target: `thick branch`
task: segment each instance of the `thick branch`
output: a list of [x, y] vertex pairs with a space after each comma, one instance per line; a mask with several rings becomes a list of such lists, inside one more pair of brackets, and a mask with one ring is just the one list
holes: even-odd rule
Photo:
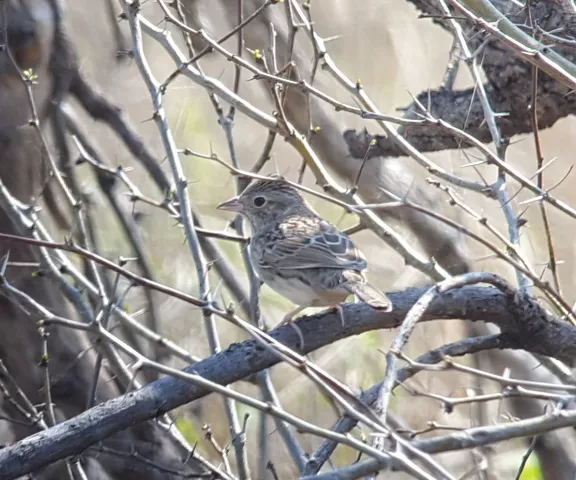
[[[511, 423], [477, 427], [443, 436], [429, 439], [413, 441], [412, 446], [426, 453], [437, 453], [474, 448], [512, 439], [543, 434], [552, 430], [576, 424], [576, 410], [570, 410], [564, 411], [560, 410], [552, 413], [547, 413], [540, 416]], [[386, 467], [374, 459], [369, 459], [334, 471], [314, 476], [313, 478], [328, 480], [337, 480], [342, 478], [351, 479], [360, 477], [380, 470]], [[300, 480], [307, 480], [313, 477], [308, 476]]]
[[[484, 86], [493, 111], [507, 115], [498, 117], [498, 124], [504, 137], [508, 138], [533, 131], [530, 113], [532, 86], [531, 65], [517, 56], [498, 40], [492, 40], [469, 22], [461, 22], [468, 33], [468, 44], [473, 51], [481, 47], [481, 66], [488, 81]], [[422, 92], [416, 97], [433, 115], [472, 135], [482, 142], [490, 142], [491, 138], [475, 88], [456, 91], [439, 88], [435, 90]], [[491, 2], [502, 11], [507, 12], [512, 8], [512, 13], [507, 15], [515, 25], [531, 25], [543, 31], [554, 31], [560, 28], [564, 36], [574, 35], [576, 31], [576, 18], [555, 0], [544, 0], [528, 8], [514, 9], [510, 2], [494, 0]], [[538, 129], [549, 128], [559, 120], [576, 112], [576, 97], [570, 94], [570, 89], [549, 76], [542, 73], [538, 78]], [[399, 131], [414, 147], [423, 152], [470, 147], [437, 126], [401, 126]], [[343, 135], [352, 156], [356, 158], [364, 158], [372, 137], [361, 132], [349, 130]], [[392, 139], [376, 136], [376, 144], [370, 149], [369, 156], [403, 157], [406, 153], [396, 145]], [[435, 22], [448, 30], [448, 21], [439, 20], [442, 12], [434, 1], [409, 0], [423, 13], [436, 16]], [[571, 62], [576, 62], [576, 49], [569, 46], [558, 46], [553, 49]], [[419, 109], [415, 102], [406, 108], [405, 115], [406, 119], [419, 119]]]
[[[78, 454], [91, 445], [132, 425], [148, 420], [210, 393], [208, 389], [169, 377], [165, 377], [138, 390], [101, 404], [44, 432], [29, 437], [0, 451], [0, 476], [5, 479], [15, 478], [38, 469], [59, 459]], [[467, 287], [444, 295], [434, 303], [424, 317], [423, 321], [438, 319], [467, 319], [471, 321], [488, 321], [496, 324], [514, 339], [514, 347], [552, 356], [565, 361], [576, 356], [576, 329], [569, 324], [551, 318], [536, 304], [526, 298], [510, 298], [493, 288]], [[346, 323], [342, 328], [340, 314], [332, 312], [302, 318], [297, 323], [305, 339], [306, 352], [310, 352], [340, 339], [376, 329], [397, 327], [402, 321], [408, 310], [427, 289], [415, 288], [389, 295], [396, 309], [390, 313], [376, 312], [365, 305], [349, 304], [344, 307]], [[218, 384], [230, 384], [279, 363], [280, 359], [274, 352], [251, 340], [238, 344], [232, 344], [227, 350], [212, 356], [187, 369], [187, 373], [195, 373]], [[292, 327], [285, 326], [271, 333], [275, 339], [294, 349], [299, 344], [299, 337]]]

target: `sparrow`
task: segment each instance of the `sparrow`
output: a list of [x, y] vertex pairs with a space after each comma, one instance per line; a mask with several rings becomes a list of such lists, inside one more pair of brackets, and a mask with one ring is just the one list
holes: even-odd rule
[[[247, 219], [251, 226], [252, 232], [248, 248], [250, 261], [258, 278], [281, 295], [296, 304], [297, 308], [287, 313], [279, 324], [292, 323], [294, 316], [306, 308], [328, 306], [338, 310], [344, 323], [343, 313], [340, 305], [351, 293], [375, 310], [392, 311], [392, 303], [384, 294], [367, 282], [365, 275], [367, 268], [366, 258], [347, 235], [314, 212], [297, 190], [279, 176], [255, 181], [238, 196], [220, 204], [217, 208], [238, 213]], [[302, 336], [299, 332], [302, 346]]]

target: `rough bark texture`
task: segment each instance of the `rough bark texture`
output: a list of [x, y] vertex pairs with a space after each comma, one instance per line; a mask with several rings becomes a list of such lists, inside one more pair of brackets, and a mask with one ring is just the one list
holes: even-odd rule
[[[137, 451], [141, 456], [164, 465], [180, 465], [182, 452], [148, 419], [209, 392], [169, 378], [153, 384], [138, 392], [107, 402], [120, 395], [121, 389], [105, 371], [98, 384], [97, 400], [103, 404], [55, 428], [49, 435], [41, 433], [24, 442], [20, 440], [34, 433], [36, 429], [9, 422], [0, 422], [0, 442], [17, 444], [0, 451], [0, 472], [7, 477], [36, 469], [34, 478], [51, 479], [66, 478], [63, 463], [48, 466], [49, 462], [77, 453], [98, 442], [117, 451]], [[72, 82], [77, 67], [59, 28], [55, 2], [48, 0], [9, 1], [3, 24], [8, 26], [8, 41], [21, 68], [32, 68], [43, 80], [34, 91], [42, 125], [50, 122], [52, 101], [69, 92], [89, 100], [83, 84]], [[535, 310], [527, 313], [495, 291], [482, 289], [464, 289], [436, 303], [429, 318], [466, 318], [476, 321], [493, 321], [514, 340], [508, 346], [571, 361], [575, 354], [576, 334], [572, 326], [550, 319], [530, 302], [525, 303]], [[0, 51], [0, 179], [17, 198], [29, 204], [42, 194], [49, 170], [36, 131], [30, 126], [23, 127], [31, 117], [23, 85], [6, 54]], [[90, 338], [66, 329], [51, 329], [49, 354], [52, 392], [58, 422], [84, 412], [86, 396], [94, 370], [95, 350]], [[10, 374], [36, 406], [45, 401], [42, 341], [36, 325], [23, 310], [6, 298], [0, 296], [0, 356]], [[488, 80], [486, 88], [495, 111], [510, 113], [499, 121], [503, 134], [508, 137], [531, 130], [527, 107], [530, 102], [531, 66], [516, 60], [497, 42], [491, 41], [485, 46], [482, 65]], [[312, 142], [323, 161], [348, 182], [354, 179], [361, 163], [348, 157], [363, 158], [371, 136], [349, 133], [342, 139], [342, 129], [331, 116], [331, 109], [314, 98], [307, 99], [299, 92], [290, 90], [286, 114], [303, 132], [308, 129], [308, 99], [314, 124], [322, 127]], [[392, 296], [397, 310], [384, 318], [360, 306], [347, 307], [347, 327], [340, 329], [340, 317], [331, 314], [300, 320], [299, 324], [310, 350], [345, 337], [375, 328], [393, 328], [401, 322], [408, 307], [423, 293], [420, 289]], [[427, 254], [434, 257], [454, 274], [470, 270], [470, 262], [461, 249], [460, 239], [438, 223], [409, 209], [399, 209], [388, 215], [406, 223], [420, 239]], [[424, 104], [430, 104], [432, 113], [486, 142], [490, 140], [479, 103], [470, 90], [457, 92], [439, 89], [418, 96]], [[359, 184], [360, 192], [370, 203], [388, 200], [381, 187], [402, 197], [408, 191], [410, 199], [434, 209], [437, 205], [421, 185], [415, 185], [409, 172], [399, 170], [384, 161], [369, 162]], [[197, 369], [221, 384], [235, 381], [275, 363], [278, 359], [251, 342], [246, 342], [208, 359]], [[142, 464], [102, 453], [90, 455], [84, 466], [90, 479], [145, 479], [177, 477]], [[57, 314], [72, 316], [58, 285], [42, 276], [32, 275], [35, 268], [10, 267], [6, 273], [14, 285]], [[546, 128], [575, 110], [576, 97], [549, 77], [539, 76], [539, 127]], [[532, 6], [532, 15], [546, 31], [562, 25], [567, 33], [575, 33], [575, 20], [559, 2], [543, 0]], [[574, 467], [562, 438], [543, 436], [539, 445], [541, 458], [559, 459], [555, 470], [551, 462], [543, 462], [548, 478], [559, 479], [558, 472], [566, 468], [572, 479]], [[453, 138], [433, 127], [413, 127], [400, 130], [422, 152], [460, 147]], [[279, 51], [284, 51], [288, 31], [277, 16], [268, 11], [245, 31], [247, 43], [258, 44], [269, 37], [269, 21], [277, 23]], [[10, 262], [39, 262], [37, 251], [16, 243], [0, 242], [0, 256], [10, 252]], [[402, 155], [398, 148], [386, 138], [378, 137], [377, 146], [368, 152], [371, 157]], [[22, 234], [0, 208], [0, 232]], [[276, 337], [295, 347], [299, 340], [294, 332], [287, 327], [277, 332]], [[19, 415], [9, 401], [3, 399], [0, 414], [18, 419]], [[235, 1], [221, 5], [231, 25], [235, 23]], [[303, 75], [308, 67], [303, 50], [295, 49], [295, 58]], [[412, 1], [423, 12], [437, 13], [432, 2]], [[484, 40], [483, 35], [469, 31], [470, 45], [476, 49]], [[190, 0], [193, 25], [202, 25], [196, 2]], [[245, 16], [262, 2], [245, 0]], [[527, 11], [516, 12], [515, 23], [525, 23]], [[417, 118], [414, 104], [406, 111], [407, 118]], [[558, 49], [564, 55], [573, 61], [574, 50]], [[106, 114], [95, 109], [92, 114], [96, 119]], [[186, 473], [200, 470], [195, 464]], [[110, 413], [108, 422], [97, 423]], [[534, 416], [533, 408], [526, 414]]]
[[[375, 203], [391, 201], [387, 191], [433, 210], [440, 208], [429, 187], [413, 176], [409, 169], [393, 161], [390, 157], [404, 156], [405, 152], [393, 140], [381, 135], [372, 135], [365, 131], [346, 130], [331, 107], [314, 96], [304, 94], [298, 89], [288, 89], [284, 108], [287, 118], [303, 133], [308, 132], [311, 123], [321, 129], [311, 137], [311, 144], [325, 165], [350, 184], [354, 181], [365, 157], [369, 157], [358, 185], [359, 191], [366, 201]], [[498, 117], [498, 124], [505, 138], [532, 131], [529, 106], [532, 102], [532, 66], [515, 57], [513, 53], [495, 39], [483, 46], [480, 62], [487, 79], [485, 87], [495, 113], [508, 112], [508, 116]], [[398, 220], [414, 233], [426, 254], [434, 258], [451, 274], [463, 273], [473, 269], [461, 237], [439, 222], [408, 208], [379, 212], [385, 220]], [[483, 142], [490, 142], [491, 138], [481, 105], [473, 88], [457, 91], [439, 89], [421, 92], [417, 97], [420, 103], [430, 108], [431, 114], [469, 133]], [[576, 450], [576, 435], [566, 430], [543, 435], [536, 448], [547, 479], [572, 479], [576, 471], [576, 466], [571, 460]], [[576, 98], [567, 88], [541, 72], [538, 83], [538, 120], [540, 129], [549, 127], [576, 110]], [[268, 9], [262, 17], [244, 29], [245, 43], [252, 48], [265, 46], [271, 22], [278, 34], [277, 45], [278, 65], [285, 65], [288, 60], [285, 56], [290, 30], [282, 11]], [[423, 152], [462, 148], [462, 142], [438, 127], [400, 127], [399, 131], [414, 147]], [[546, 31], [565, 26], [564, 35], [574, 34], [575, 18], [563, 4], [550, 0], [544, 0], [531, 7], [532, 18]], [[483, 355], [488, 358], [491, 371], [501, 372], [509, 365], [515, 365], [521, 374], [530, 377], [530, 369], [525, 366], [528, 355], [510, 351], [494, 351]], [[309, 79], [312, 51], [299, 41], [307, 36], [299, 30], [292, 59], [297, 66], [298, 73], [292, 79]], [[543, 407], [539, 401], [518, 402], [511, 400], [512, 411], [521, 418], [530, 418]], [[470, 49], [474, 51], [486, 41], [486, 35], [479, 33], [468, 22], [463, 22]], [[527, 23], [528, 8], [521, 11], [504, 1], [494, 1], [495, 5], [503, 11], [516, 10], [510, 19], [517, 24]], [[211, 2], [214, 7], [226, 12], [230, 27], [235, 24], [237, 17], [236, 5], [228, 2]], [[423, 14], [440, 15], [441, 11], [436, 1], [411, 1]], [[470, 337], [488, 334], [488, 326], [476, 323], [467, 327]], [[407, 119], [421, 119], [419, 107], [414, 103], [404, 111]], [[245, 17], [262, 4], [262, 0], [244, 1]], [[558, 53], [573, 61], [576, 56], [576, 48], [557, 48]], [[322, 71], [316, 77], [316, 86], [324, 90]], [[448, 30], [447, 21], [437, 20], [439, 26]], [[203, 25], [197, 16], [191, 15], [193, 23]], [[198, 6], [200, 0], [188, 0], [187, 4]], [[270, 86], [265, 86], [267, 93], [271, 93]], [[376, 145], [369, 144], [375, 138]]]
[[[533, 131], [530, 112], [532, 101], [532, 66], [514, 55], [510, 49], [466, 21], [461, 21], [472, 53], [484, 44], [477, 59], [488, 81], [484, 85], [494, 113], [507, 114], [496, 118], [504, 139]], [[469, 133], [480, 141], [488, 143], [492, 140], [479, 99], [473, 88], [456, 91], [440, 88], [422, 92], [417, 97], [418, 101], [428, 109], [433, 116]], [[520, 9], [515, 3], [499, 0], [493, 0], [493, 4], [502, 12], [511, 12], [507, 16], [515, 25], [525, 25], [529, 30], [532, 23], [547, 32], [560, 30], [566, 38], [576, 37], [576, 14], [565, 5], [554, 0], [544, 0], [530, 3], [530, 7]], [[538, 76], [537, 101], [538, 129], [549, 128], [559, 120], [576, 112], [576, 98], [568, 88], [542, 72]], [[398, 130], [414, 147], [423, 152], [470, 147], [439, 127], [433, 126], [402, 126]], [[353, 158], [364, 158], [367, 151], [369, 157], [390, 157], [405, 156], [405, 152], [389, 138], [379, 135], [372, 136], [364, 132], [349, 130], [343, 134]], [[441, 16], [442, 12], [435, 2], [410, 0], [422, 14]], [[576, 59], [576, 50], [573, 46], [557, 45], [554, 50], [573, 63]], [[421, 109], [415, 102], [406, 107], [405, 118], [420, 119]], [[438, 25], [449, 31], [447, 21], [435, 20]], [[374, 137], [377, 144], [369, 146]]]
[[[49, 0], [0, 2], [0, 6], [5, 5], [5, 19], [0, 12], [1, 25], [8, 25], [8, 43], [21, 70], [32, 68], [41, 80], [33, 92], [41, 125], [48, 124], [53, 113], [53, 103], [57, 95], [66, 94], [67, 74], [78, 69], [70, 44], [64, 36], [56, 4]], [[31, 204], [43, 194], [49, 170], [39, 136], [32, 126], [26, 125], [32, 116], [23, 83], [6, 53], [0, 51], [0, 180], [23, 203]], [[110, 455], [104, 452], [88, 452], [82, 464], [89, 479], [164, 479], [182, 477], [152, 468], [132, 457], [132, 450], [147, 459], [191, 474], [199, 468], [180, 466], [185, 454], [153, 422], [145, 422], [104, 440], [101, 445], [117, 452], [125, 452], [125, 457]], [[51, 389], [57, 423], [71, 418], [85, 410], [95, 367], [96, 349], [92, 339], [73, 330], [60, 329], [50, 332], [48, 365], [51, 376]], [[43, 342], [34, 318], [9, 298], [0, 294], [0, 357], [10, 375], [34, 405], [43, 405], [46, 400]], [[70, 318], [72, 313], [57, 283], [38, 272], [38, 267], [8, 267], [6, 274], [14, 286], [29, 295], [55, 314]], [[0, 258], [8, 254], [10, 262], [27, 262], [38, 264], [40, 258], [36, 250], [19, 243], [0, 240]], [[3, 420], [0, 424], [0, 443], [5, 444], [13, 443], [38, 431], [38, 427]], [[96, 389], [96, 403], [121, 395], [121, 388], [104, 368]], [[22, 421], [26, 420], [15, 408], [6, 395], [19, 398], [8, 378], [2, 376], [0, 380], [8, 389], [0, 407], [0, 416]], [[34, 478], [60, 480], [68, 477], [63, 461], [35, 471]], [[22, 234], [2, 208], [0, 208], [0, 232]]]
[[[103, 403], [54, 428], [49, 432], [42, 432], [0, 451], [0, 476], [10, 479], [36, 469], [65, 456], [75, 454], [104, 438], [135, 423], [139, 423], [209, 394], [210, 388], [171, 377], [165, 377], [138, 390]], [[438, 298], [424, 315], [421, 321], [441, 319], [464, 319], [494, 323], [504, 334], [494, 348], [513, 348], [551, 356], [567, 362], [576, 355], [576, 328], [566, 322], [552, 318], [537, 304], [530, 299], [519, 296], [508, 296], [493, 288], [465, 287], [447, 293]], [[348, 304], [343, 307], [347, 325], [342, 326], [340, 313], [332, 312], [300, 318], [297, 324], [304, 338], [304, 353], [308, 353], [338, 340], [374, 329], [394, 328], [402, 323], [409, 309], [426, 292], [427, 288], [415, 288], [389, 294], [395, 310], [389, 313], [377, 312], [362, 304]], [[184, 370], [191, 374], [197, 374], [206, 379], [222, 385], [230, 384], [279, 363], [281, 359], [274, 351], [261, 345], [253, 339], [234, 345]], [[297, 350], [301, 340], [293, 327], [287, 325], [270, 332], [274, 339]]]
[[[499, 41], [490, 37], [467, 21], [459, 21], [464, 29], [470, 50], [475, 53], [481, 46], [478, 61], [487, 80], [484, 86], [493, 111], [498, 114], [496, 121], [505, 142], [516, 135], [533, 132], [533, 126], [530, 109], [533, 104], [533, 66], [518, 57]], [[426, 107], [432, 115], [470, 134], [481, 142], [490, 143], [492, 139], [479, 98], [474, 88], [454, 91], [442, 87], [421, 92], [416, 100]], [[553, 0], [529, 2], [527, 7], [521, 9], [511, 2], [495, 0], [491, 2], [501, 11], [509, 13], [508, 17], [515, 25], [523, 25], [530, 29], [536, 25], [544, 31], [555, 31], [559, 29], [566, 38], [574, 38], [576, 31], [576, 18], [573, 5]], [[573, 430], [542, 435], [535, 446], [546, 479], [574, 479], [576, 468], [573, 460], [576, 437]], [[548, 129], [559, 120], [576, 112], [576, 98], [568, 88], [540, 71], [536, 88], [538, 129]], [[404, 150], [390, 138], [382, 135], [372, 135], [367, 131], [346, 130], [343, 135], [351, 156], [356, 159], [406, 156]], [[399, 133], [421, 152], [433, 152], [470, 146], [440, 127], [434, 126], [400, 126]], [[484, 359], [483, 364], [490, 364], [492, 371], [500, 371], [513, 365], [519, 367], [533, 363], [521, 353], [503, 352], [480, 353], [478, 360]], [[542, 408], [541, 402], [513, 400], [513, 412], [521, 418], [530, 418]], [[410, 0], [422, 14], [442, 16], [442, 12], [436, 2]], [[576, 61], [576, 48], [559, 45], [553, 49], [572, 62]], [[404, 118], [421, 119], [421, 107], [415, 102], [405, 108]], [[469, 335], [485, 335], [494, 331], [489, 326], [474, 324], [469, 329]], [[449, 32], [448, 22], [437, 18], [434, 22]], [[526, 366], [525, 376], [531, 376]]]

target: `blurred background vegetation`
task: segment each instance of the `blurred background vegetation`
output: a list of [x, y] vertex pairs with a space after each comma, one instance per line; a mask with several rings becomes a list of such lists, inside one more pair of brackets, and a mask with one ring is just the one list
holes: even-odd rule
[[[453, 39], [429, 19], [421, 19], [412, 4], [398, 0], [314, 0], [312, 10], [316, 30], [322, 38], [334, 37], [327, 47], [340, 68], [352, 79], [359, 79], [369, 95], [383, 113], [398, 114], [418, 93], [441, 84]], [[160, 159], [164, 156], [157, 128], [151, 120], [151, 100], [133, 61], [126, 58], [118, 63], [111, 56], [114, 47], [111, 36], [102, 31], [108, 20], [105, 3], [77, 0], [67, 3], [67, 19], [86, 74], [123, 109]], [[226, 140], [205, 90], [180, 77], [168, 90], [165, 104], [178, 147], [208, 154], [212, 153], [229, 162]], [[162, 211], [138, 203], [139, 227], [159, 281], [183, 291], [197, 295], [195, 267], [180, 227]], [[377, 331], [341, 341], [309, 355], [312, 360], [349, 386], [359, 391], [381, 380], [386, 367], [383, 352], [390, 343], [395, 332]], [[182, 158], [192, 200], [208, 228], [225, 230], [231, 217], [215, 210], [215, 205], [233, 195], [236, 181], [216, 162], [191, 156]], [[329, 428], [338, 417], [332, 407], [308, 379], [283, 364], [272, 369], [273, 380], [285, 409], [301, 417]], [[353, 239], [369, 258], [369, 279], [385, 292], [430, 282], [422, 274], [404, 264], [404, 260], [369, 231], [356, 234]], [[477, 415], [467, 404], [447, 413], [439, 402], [398, 388], [392, 402], [392, 410], [418, 431], [432, 421], [455, 428], [473, 426]], [[191, 443], [218, 464], [219, 455], [204, 438], [203, 426], [208, 423], [220, 445], [230, 439], [221, 400], [210, 396], [180, 409], [176, 424]], [[161, 333], [199, 357], [210, 355], [200, 312], [174, 298], [160, 298]], [[567, 173], [576, 150], [575, 119], [570, 117], [541, 132], [542, 148], [547, 159], [558, 158], [546, 171], [546, 186], [556, 185]], [[106, 200], [101, 196], [88, 166], [81, 167], [84, 186], [99, 210], [101, 251], [111, 258], [130, 254], [122, 230], [107, 210]], [[115, 134], [93, 120], [86, 119], [87, 128], [97, 137], [110, 165], [135, 167], [129, 177], [150, 197], [158, 194], [147, 176], [120, 143]], [[513, 199], [515, 207], [529, 223], [522, 231], [522, 252], [543, 272], [548, 258], [538, 209], [520, 204], [532, 195], [521, 190]], [[566, 218], [550, 210], [565, 298], [573, 304], [576, 299], [574, 288], [574, 227], [565, 225]], [[478, 386], [474, 377], [453, 373], [422, 373], [408, 383], [416, 390], [452, 396], [466, 395]], [[464, 336], [464, 325], [436, 321], [418, 326], [406, 352], [411, 357]], [[268, 132], [241, 114], [237, 114], [233, 137], [242, 169], [249, 169], [263, 148]], [[474, 151], [451, 150], [428, 155], [432, 160], [458, 175], [477, 180], [479, 175], [495, 175], [486, 166], [464, 167], [474, 159]], [[501, 444], [489, 452], [498, 472], [494, 478], [513, 478], [525, 450], [520, 441]], [[301, 160], [290, 146], [278, 138], [264, 173], [278, 172], [295, 181]], [[514, 137], [506, 159], [517, 169], [530, 177], [537, 168], [532, 135]], [[465, 240], [475, 269], [496, 272], [515, 282], [513, 271], [471, 240]], [[295, 472], [271, 420], [268, 425], [269, 453], [280, 478], [294, 478]], [[199, 1], [212, 38], [218, 38], [230, 29], [220, 10], [226, 2]], [[158, 44], [145, 36], [146, 53], [156, 78], [163, 80], [175, 69], [173, 64]], [[503, 214], [496, 203], [463, 190], [464, 201], [506, 232]], [[339, 208], [315, 197], [309, 197], [310, 204], [324, 217], [342, 228], [352, 226], [356, 219]], [[201, 60], [205, 73], [231, 85], [235, 67], [214, 53]], [[261, 109], [272, 111], [260, 85], [244, 73], [239, 94]], [[292, 305], [265, 286], [262, 290], [263, 309], [271, 319], [279, 319]], [[238, 245], [220, 240], [219, 245], [236, 268], [238, 279], [248, 285]], [[442, 454], [439, 458], [462, 473], [470, 467], [473, 453]], [[478, 224], [448, 205], [447, 199], [437, 192], [444, 212], [472, 230], [481, 232]], [[249, 451], [256, 451], [257, 413], [239, 404], [240, 417], [251, 413], [247, 433]], [[223, 347], [245, 338], [238, 330], [219, 320], [218, 329]], [[555, 195], [570, 203], [576, 201], [572, 174], [554, 190]], [[344, 128], [376, 127], [354, 115], [333, 112]], [[379, 160], [412, 170], [416, 177], [425, 178], [427, 173], [409, 158]], [[341, 446], [332, 460], [336, 466], [353, 462], [357, 453]], [[499, 419], [507, 414], [507, 401], [488, 405], [485, 418]], [[355, 104], [350, 95], [326, 79], [326, 91], [347, 104]], [[143, 4], [144, 15], [162, 25], [162, 14], [153, 1]], [[537, 459], [533, 456], [521, 480], [540, 479]], [[127, 299], [131, 313], [146, 307], [143, 298], [135, 294]], [[313, 451], [321, 442], [315, 437], [300, 435], [304, 450]], [[455, 87], [472, 86], [472, 81], [466, 69], [461, 69]], [[242, 382], [237, 389], [258, 396], [256, 388]], [[483, 392], [500, 391], [497, 385], [485, 384]], [[234, 52], [235, 36], [222, 45]], [[315, 186], [311, 174], [305, 175], [305, 185]], [[217, 288], [223, 299], [231, 299], [227, 291]], [[403, 474], [386, 473], [386, 478], [403, 478]], [[266, 45], [245, 45], [253, 50]], [[213, 286], [220, 282], [213, 273]], [[162, 166], [171, 177], [166, 161]], [[410, 243], [416, 240], [404, 232]]]

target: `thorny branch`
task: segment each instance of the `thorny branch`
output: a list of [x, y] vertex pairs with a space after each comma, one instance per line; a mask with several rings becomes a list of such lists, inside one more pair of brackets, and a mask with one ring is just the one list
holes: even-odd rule
[[[538, 132], [574, 111], [575, 67], [573, 63], [576, 22], [568, 19], [559, 30], [552, 23], [573, 14], [564, 2], [548, 0], [525, 6], [485, 0], [410, 1], [455, 37], [444, 85], [417, 96], [402, 118], [381, 113], [361, 82], [349, 80], [333, 59], [308, 2], [237, 0], [231, 28], [216, 40], [190, 13], [196, 11], [195, 1], [156, 1], [164, 21], [151, 20], [142, 2], [123, 0], [121, 18], [133, 39], [130, 53], [144, 82], [171, 178], [115, 105], [94, 90], [78, 69], [68, 68], [66, 88], [54, 95], [54, 140], [61, 163], [57, 163], [43, 128], [45, 118], [34, 102], [35, 72], [20, 68], [8, 27], [4, 27], [2, 42], [25, 90], [32, 121], [50, 171], [45, 186], [56, 184], [73, 219], [64, 241], [57, 241], [36, 207], [39, 198], [20, 200], [0, 177], [0, 206], [10, 220], [10, 228], [0, 233], [0, 242], [30, 247], [38, 254], [37, 270], [56, 282], [77, 315], [58, 315], [11, 281], [13, 269], [24, 267], [1, 250], [0, 293], [37, 325], [43, 352], [43, 408], [38, 410], [0, 361], [0, 389], [21, 418], [6, 418], [15, 424], [23, 422], [42, 430], [0, 450], [0, 476], [15, 479], [63, 458], [71, 478], [86, 478], [80, 455], [102, 455], [127, 459], [145, 469], [180, 478], [253, 479], [249, 415], [240, 421], [238, 403], [260, 412], [258, 477], [278, 470], [270, 461], [266, 420], [271, 416], [301, 478], [359, 478], [386, 469], [402, 470], [417, 479], [457, 478], [431, 454], [479, 447], [514, 438], [533, 437], [576, 424], [573, 397], [575, 380], [567, 367], [576, 355], [573, 307], [563, 293], [550, 212], [560, 212], [568, 223], [576, 220], [576, 209], [543, 181], [547, 163]], [[358, 217], [349, 234], [368, 229], [437, 284], [388, 294], [395, 305], [392, 313], [378, 313], [361, 304], [345, 304], [346, 325], [331, 311], [298, 319], [306, 350], [298, 353], [299, 340], [289, 326], [267, 333], [267, 316], [261, 311], [259, 285], [246, 251], [248, 240], [241, 222], [235, 220], [235, 234], [206, 227], [191, 197], [182, 157], [214, 162], [236, 177], [237, 193], [262, 173], [280, 136], [303, 158], [295, 187]], [[412, 211], [472, 238], [515, 270], [518, 289], [493, 273], [470, 273], [457, 277], [428, 253], [424, 254], [390, 224], [385, 213]], [[411, 394], [440, 402], [446, 409], [515, 397], [548, 403], [548, 410], [538, 417], [472, 427], [431, 423], [426, 429], [400, 428], [392, 413], [391, 396], [399, 385]], [[138, 203], [171, 217], [180, 225], [196, 271], [196, 296], [157, 281], [134, 220], [125, 214], [115, 188], [123, 186], [132, 209]], [[386, 355], [384, 380], [360, 394], [304, 354], [364, 332], [397, 327], [398, 331]], [[69, 418], [57, 418], [52, 392], [54, 371], [48, 362], [52, 346], [49, 333], [66, 330], [86, 335], [97, 350], [84, 412]], [[490, 240], [429, 207], [427, 193], [417, 202], [408, 197], [411, 191], [395, 192], [378, 185], [378, 198], [372, 198], [362, 183], [368, 165], [375, 157], [409, 155], [434, 178], [428, 181], [495, 238]], [[163, 101], [178, 79], [205, 88], [226, 140], [227, 156], [180, 148]], [[215, 446], [224, 468], [207, 462], [184, 438], [167, 415], [176, 408], [215, 392], [223, 398], [230, 436], [218, 441], [209, 425], [205, 439]], [[334, 178], [320, 143], [322, 129], [315, 127], [319, 106], [354, 115], [385, 130], [385, 137], [348, 131], [343, 135], [353, 157], [362, 159], [361, 166], [341, 181]], [[97, 219], [79, 183], [77, 166], [89, 163], [121, 224], [142, 273], [132, 272], [130, 258], [105, 259], [96, 241]], [[99, 443], [127, 427], [154, 419], [195, 463], [195, 474], [145, 457], [140, 451], [124, 452]], [[343, 416], [331, 430], [288, 411], [268, 369], [281, 362], [308, 380]], [[210, 354], [203, 359], [160, 335], [155, 293], [188, 304], [202, 313]], [[145, 193], [126, 168], [110, 166], [99, 153], [100, 147], [87, 132], [66, 97], [74, 96], [92, 117], [110, 125], [156, 185], [161, 198]], [[520, 350], [542, 356], [551, 381], [536, 381], [495, 374], [456, 363], [452, 357], [500, 349]], [[500, 333], [459, 340], [433, 349], [413, 361], [403, 352], [417, 324], [440, 319], [492, 323]], [[419, 373], [445, 370], [474, 376], [499, 385], [500, 392], [455, 397], [411, 386], [406, 382]], [[523, 251], [521, 205], [537, 204], [542, 218], [552, 283], [541, 275]], [[455, 174], [437, 165], [424, 152], [474, 147], [497, 180]], [[234, 125], [244, 116], [269, 133], [262, 152], [250, 170], [243, 168], [238, 156]], [[511, 165], [505, 151], [513, 135], [532, 131], [536, 148], [536, 171], [528, 175]], [[162, 83], [154, 76], [143, 38], [155, 41], [176, 65]], [[469, 205], [462, 191], [499, 203], [509, 235]], [[214, 240], [239, 244], [249, 285], [248, 292]], [[367, 458], [318, 474], [338, 445], [345, 445]], [[145, 327], [123, 305], [133, 290], [146, 294], [151, 322]], [[232, 84], [205, 73], [201, 65], [215, 54], [233, 65]], [[103, 401], [95, 394], [106, 369], [112, 370], [125, 394]], [[222, 350], [218, 329], [221, 321], [251, 338]], [[250, 81], [259, 81], [269, 92], [272, 107], [257, 106], [246, 99]], [[335, 94], [317, 85], [322, 72], [328, 73], [358, 104], [344, 103]], [[468, 64], [475, 87], [461, 92], [452, 90], [459, 62]], [[510, 70], [529, 71], [528, 78], [516, 78], [519, 88], [503, 88], [502, 78], [513, 75], [501, 65], [504, 49]], [[265, 23], [267, 47], [248, 44], [252, 29]], [[229, 385], [245, 379], [259, 386], [261, 400]], [[305, 451], [303, 433], [325, 439], [316, 453]], [[221, 280], [238, 305], [224, 305], [218, 294]], [[349, 433], [357, 424], [375, 437], [368, 443]], [[181, 371], [164, 363], [170, 356], [192, 364]], [[302, 36], [313, 54], [309, 65], [302, 65]], [[536, 288], [558, 315], [554, 315], [533, 297]], [[301, 184], [309, 170], [322, 191]], [[185, 40], [186, 55], [172, 36], [175, 30]], [[294, 94], [305, 99], [298, 118]], [[74, 164], [69, 143], [75, 145], [81, 159]], [[514, 201], [521, 191], [533, 196], [521, 203]], [[87, 267], [84, 274], [73, 263], [80, 258]], [[431, 432], [436, 436], [420, 440], [420, 434]], [[493, 284], [496, 288], [471, 286], [480, 283]], [[230, 460], [229, 442], [233, 448], [235, 464]]]

